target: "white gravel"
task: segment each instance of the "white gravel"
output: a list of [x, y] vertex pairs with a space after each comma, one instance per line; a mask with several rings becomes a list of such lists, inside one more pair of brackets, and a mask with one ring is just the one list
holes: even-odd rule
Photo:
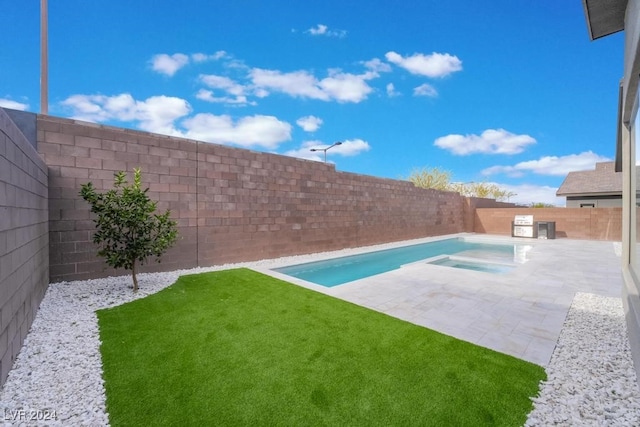
[[[275, 264], [301, 262], [309, 260], [304, 256], [276, 260], [170, 272], [139, 275], [140, 289], [137, 294], [132, 293], [130, 276], [108, 278], [81, 282], [64, 282], [50, 285], [29, 334], [0, 394], [1, 425], [108, 426], [108, 417], [105, 411], [105, 393], [103, 385], [96, 310], [121, 304], [157, 292], [175, 282], [181, 274], [218, 270], [234, 267], [269, 267]], [[640, 395], [630, 354], [620, 299], [603, 297], [590, 294], [577, 294], [563, 329], [557, 346], [547, 370], [549, 380], [542, 384], [540, 395], [534, 399], [535, 407], [527, 422], [527, 426], [566, 425], [640, 425]]]
[[[138, 274], [139, 288], [137, 293], [133, 293], [131, 276], [110, 277], [101, 279], [50, 284], [22, 348], [0, 392], [0, 425], [7, 426], [109, 426], [108, 417], [106, 413], [98, 326], [95, 311], [118, 305], [153, 294], [173, 284], [181, 275], [243, 267], [270, 268], [277, 265], [287, 265], [311, 261], [323, 253], [286, 257], [278, 259], [159, 273]], [[330, 252], [333, 257], [354, 253], [353, 248]], [[398, 244], [387, 244], [375, 246], [381, 248], [392, 247]]]
[[578, 292], [574, 299], [547, 370], [547, 381], [542, 383], [539, 396], [533, 399], [534, 409], [529, 416], [526, 426], [573, 425], [606, 426], [640, 426], [640, 392], [630, 352], [621, 299]]

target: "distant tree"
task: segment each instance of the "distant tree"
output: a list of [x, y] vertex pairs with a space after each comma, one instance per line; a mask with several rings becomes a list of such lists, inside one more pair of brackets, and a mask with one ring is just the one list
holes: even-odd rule
[[467, 191], [470, 197], [487, 198], [494, 198], [495, 193], [499, 190], [497, 186], [493, 184], [489, 184], [484, 182], [476, 183], [478, 182], [472, 182], [474, 183], [465, 184], [468, 190]]
[[552, 208], [556, 207], [555, 205], [547, 203], [541, 202], [533, 202], [535, 203], [531, 203], [530, 206], [532, 208]]
[[149, 188], [141, 189], [141, 169], [134, 169], [134, 181], [130, 185], [126, 179], [126, 172], [115, 173], [114, 188], [104, 193], [98, 193], [91, 182], [82, 185], [80, 193], [81, 197], [91, 205], [91, 212], [96, 214], [96, 231], [92, 240], [99, 245], [98, 255], [106, 259], [107, 264], [115, 268], [123, 268], [131, 271], [134, 291], [138, 291], [137, 265], [145, 263], [148, 257], [155, 256], [159, 263], [161, 255], [175, 242], [177, 235], [176, 222], [170, 219], [170, 211], [160, 214], [155, 214], [157, 203], [150, 200], [147, 194]]
[[408, 178], [408, 180], [418, 187], [438, 190], [451, 191], [450, 186], [451, 172], [435, 167], [433, 168], [414, 169]]
[[467, 184], [464, 183], [454, 182], [449, 185], [449, 190], [452, 191], [457, 192], [463, 196], [468, 197], [470, 197], [469, 190], [470, 190]]
[[516, 196], [517, 193], [506, 190], [502, 188], [495, 184], [482, 182], [484, 183], [472, 183], [470, 193], [475, 197], [491, 198], [497, 201], [508, 201], [512, 197]]
[[457, 192], [466, 197], [490, 198], [499, 201], [508, 201], [510, 197], [517, 195], [516, 193], [505, 190], [495, 184], [483, 182], [460, 183], [456, 182], [451, 182], [451, 172], [436, 167], [430, 168], [415, 169], [411, 174], [408, 179], [418, 187]]
[[501, 201], [505, 201], [505, 197], [506, 199], [506, 201], [509, 202], [511, 197], [513, 197], [517, 196], [517, 193], [510, 191], [505, 191], [505, 193], [501, 199], [495, 199]]

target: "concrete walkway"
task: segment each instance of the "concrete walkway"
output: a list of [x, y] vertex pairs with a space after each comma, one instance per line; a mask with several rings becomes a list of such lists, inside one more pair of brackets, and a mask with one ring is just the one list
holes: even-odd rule
[[[548, 364], [575, 293], [584, 292], [607, 296], [620, 297], [622, 288], [621, 260], [617, 250], [619, 244], [597, 241], [512, 239], [507, 237], [464, 234], [470, 241], [531, 244], [532, 248], [527, 254], [527, 262], [506, 273], [498, 274], [431, 265], [424, 262], [414, 263], [393, 271], [329, 288], [324, 287], [265, 269], [259, 269], [265, 273], [319, 291], [458, 338], [544, 366]], [[330, 257], [327, 253], [301, 262]], [[414, 243], [444, 238], [440, 237], [409, 242]]]

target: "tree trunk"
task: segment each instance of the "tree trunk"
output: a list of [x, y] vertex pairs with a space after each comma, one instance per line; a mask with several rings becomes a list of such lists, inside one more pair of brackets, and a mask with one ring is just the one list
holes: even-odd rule
[[133, 288], [133, 290], [135, 293], [138, 289], [138, 283], [136, 275], [136, 261], [134, 260], [132, 267]]

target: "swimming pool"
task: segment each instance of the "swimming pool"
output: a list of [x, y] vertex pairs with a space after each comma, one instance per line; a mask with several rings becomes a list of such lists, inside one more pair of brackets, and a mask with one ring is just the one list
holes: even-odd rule
[[472, 242], [460, 237], [441, 240], [383, 250], [283, 267], [274, 269], [274, 271], [327, 287], [331, 287], [400, 268], [402, 265], [442, 255], [462, 255], [468, 258], [505, 263], [517, 263], [526, 261], [526, 254], [525, 245], [517, 244], [499, 244]]

